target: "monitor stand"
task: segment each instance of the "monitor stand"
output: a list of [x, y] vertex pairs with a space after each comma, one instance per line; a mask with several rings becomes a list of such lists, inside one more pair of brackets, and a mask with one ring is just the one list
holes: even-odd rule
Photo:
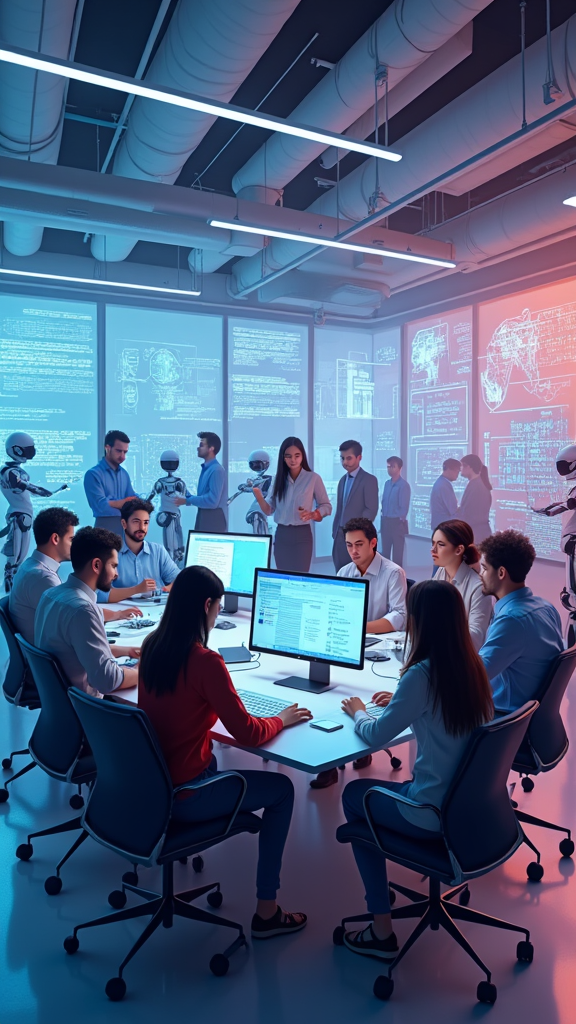
[[275, 685], [283, 686], [302, 690], [314, 693], [321, 693], [330, 690], [330, 664], [326, 662], [311, 662], [309, 669], [309, 678], [294, 676], [276, 680]]
[[220, 614], [225, 615], [230, 615], [235, 614], [239, 611], [238, 600], [238, 596], [231, 594], [225, 594], [223, 607]]

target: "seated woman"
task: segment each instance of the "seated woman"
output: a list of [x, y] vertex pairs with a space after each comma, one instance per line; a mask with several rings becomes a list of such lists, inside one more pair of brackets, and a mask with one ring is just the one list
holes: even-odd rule
[[471, 566], [480, 562], [480, 555], [474, 544], [473, 530], [469, 524], [461, 520], [451, 520], [440, 523], [433, 532], [431, 553], [434, 564], [437, 568], [434, 579], [439, 581], [443, 580], [453, 584], [462, 596], [474, 647], [478, 651], [483, 644], [492, 616], [493, 606], [491, 597], [483, 593], [481, 577]]
[[[412, 780], [402, 783], [365, 779], [350, 782], [343, 792], [343, 808], [348, 822], [365, 819], [363, 797], [372, 786], [384, 787], [422, 804], [430, 804], [439, 809], [473, 730], [494, 717], [492, 694], [486, 671], [472, 644], [462, 600], [456, 588], [434, 579], [421, 582], [409, 590], [407, 606], [407, 641], [410, 653], [394, 696], [382, 692], [374, 695], [374, 702], [386, 708], [379, 718], [368, 716], [361, 698], [353, 697], [343, 700], [343, 709], [354, 719], [355, 730], [369, 746], [384, 747], [408, 727], [412, 728], [417, 744], [417, 753]], [[375, 847], [352, 843], [353, 852], [365, 887], [367, 908], [374, 915], [373, 922], [361, 931], [346, 932], [344, 944], [353, 952], [387, 960], [394, 959], [399, 949], [392, 926], [385, 856]], [[382, 797], [374, 806], [376, 822], [391, 830], [416, 838], [429, 837], [439, 830], [439, 819], [433, 810], [414, 808]], [[451, 628], [447, 642], [447, 623]]]
[[[143, 642], [139, 673], [139, 705], [147, 714], [156, 732], [174, 785], [206, 779], [218, 773], [216, 758], [212, 754], [210, 731], [218, 719], [241, 744], [256, 746], [270, 739], [283, 728], [307, 721], [312, 717], [309, 711], [293, 705], [271, 718], [257, 718], [249, 715], [236, 692], [225, 663], [219, 654], [207, 648], [208, 636], [215, 623], [224, 589], [222, 582], [210, 569], [200, 566], [189, 566], [175, 578], [159, 627]], [[283, 912], [276, 902], [282, 856], [290, 824], [294, 798], [293, 783], [284, 774], [250, 770], [242, 772], [248, 787], [240, 810], [250, 812], [263, 809], [257, 876], [257, 907], [252, 922], [252, 937], [264, 939], [301, 930], [306, 924], [306, 914]], [[174, 800], [173, 818], [183, 822], [202, 822], [227, 815], [234, 809], [236, 786], [228, 792], [225, 782], [216, 787], [182, 794]]]

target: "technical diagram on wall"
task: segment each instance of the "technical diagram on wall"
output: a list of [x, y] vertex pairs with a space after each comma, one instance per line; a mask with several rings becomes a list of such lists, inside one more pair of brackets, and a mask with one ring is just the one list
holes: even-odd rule
[[561, 447], [576, 439], [576, 281], [572, 280], [479, 305], [479, 425], [483, 448], [481, 454], [488, 467], [493, 486], [493, 514], [495, 529], [513, 528], [528, 533], [541, 557], [564, 560], [560, 549], [561, 519], [538, 517], [530, 509], [545, 505], [564, 496], [564, 486], [555, 469], [555, 455]]
[[[449, 457], [458, 458], [470, 450], [471, 424], [472, 322], [472, 307], [467, 307], [427, 319], [406, 324], [406, 346], [408, 393], [408, 457], [407, 476], [412, 488], [409, 529], [417, 535], [429, 537], [430, 529], [429, 499], [431, 487], [442, 471], [442, 462]], [[458, 498], [463, 492], [465, 481], [460, 479], [454, 485]]]

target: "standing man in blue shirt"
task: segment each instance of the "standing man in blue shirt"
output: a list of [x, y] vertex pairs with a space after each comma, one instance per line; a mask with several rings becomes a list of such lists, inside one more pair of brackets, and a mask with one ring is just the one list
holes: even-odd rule
[[122, 466], [129, 449], [130, 439], [123, 431], [111, 430], [105, 436], [105, 455], [96, 466], [86, 472], [84, 479], [84, 487], [87, 499], [95, 519], [95, 527], [109, 530], [122, 537], [123, 533], [121, 523], [121, 509], [126, 500], [136, 497], [129, 475]]
[[351, 560], [347, 549], [343, 527], [349, 519], [364, 518], [373, 522], [376, 517], [378, 509], [378, 482], [375, 476], [364, 471], [360, 465], [363, 450], [361, 444], [354, 440], [346, 440], [339, 446], [341, 465], [346, 472], [339, 480], [337, 490], [337, 502], [332, 529], [333, 543], [332, 557], [336, 573]]
[[209, 431], [200, 431], [197, 436], [200, 440], [197, 451], [198, 457], [204, 460], [201, 470], [196, 496], [174, 498], [175, 505], [197, 506], [198, 510], [194, 529], [210, 532], [227, 533], [227, 504], [226, 471], [216, 457], [221, 449], [221, 440], [217, 434]]
[[403, 460], [398, 456], [391, 456], [387, 461], [387, 471], [390, 478], [385, 484], [383, 494], [381, 512], [381, 533], [382, 553], [385, 558], [392, 559], [397, 565], [402, 566], [403, 562], [405, 539], [408, 532], [408, 525], [407, 520], [410, 502], [411, 489], [409, 484], [401, 475]]
[[430, 500], [431, 529], [432, 534], [439, 524], [457, 518], [458, 501], [452, 484], [460, 476], [461, 464], [456, 458], [448, 458], [443, 463], [443, 472], [437, 479], [431, 489]]
[[505, 530], [486, 538], [479, 546], [482, 555], [480, 571], [483, 593], [496, 598], [493, 620], [488, 630], [485, 642], [479, 652], [492, 685], [495, 708], [506, 713], [516, 710], [529, 700], [538, 699], [540, 687], [544, 681], [552, 664], [563, 649], [561, 621], [558, 611], [547, 601], [534, 595], [524, 583], [537, 555], [527, 536], [513, 530]]

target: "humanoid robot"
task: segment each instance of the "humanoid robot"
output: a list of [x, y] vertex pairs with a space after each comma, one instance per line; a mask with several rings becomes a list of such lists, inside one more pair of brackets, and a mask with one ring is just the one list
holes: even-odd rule
[[189, 497], [190, 493], [183, 479], [174, 475], [179, 466], [179, 454], [172, 450], [165, 450], [160, 457], [160, 465], [167, 475], [158, 479], [155, 483], [147, 500], [152, 501], [155, 495], [160, 495], [161, 499], [159, 512], [156, 517], [156, 521], [163, 531], [163, 543], [170, 556], [177, 565], [181, 566], [184, 555], [184, 543], [181, 522], [181, 514], [180, 509], [174, 502], [175, 497]]
[[[567, 645], [572, 646], [576, 641], [576, 484], [569, 490], [567, 498], [563, 501], [554, 503], [542, 509], [533, 509], [536, 513], [550, 517], [568, 512], [572, 513], [563, 525], [562, 534], [562, 545], [566, 558], [566, 583], [561, 593], [560, 598], [563, 606], [568, 612]], [[576, 481], [576, 444], [571, 444], [560, 450], [556, 457], [556, 468], [560, 476], [569, 481]]]
[[[259, 487], [264, 497], [266, 497], [272, 481], [271, 475], [265, 475], [270, 463], [270, 456], [265, 450], [255, 450], [249, 456], [248, 462], [250, 470], [257, 475], [247, 479], [245, 483], [240, 484], [237, 491], [229, 498], [227, 504], [230, 505], [241, 493], [252, 493], [253, 487]], [[255, 500], [250, 506], [246, 515], [246, 522], [252, 526], [253, 533], [259, 535], [267, 535], [269, 531], [266, 517]]]
[[[27, 556], [30, 542], [30, 532], [33, 520], [33, 509], [30, 494], [45, 497], [51, 496], [54, 492], [30, 482], [30, 476], [22, 467], [24, 463], [34, 458], [36, 454], [33, 437], [24, 432], [18, 431], [11, 434], [6, 441], [6, 452], [9, 459], [0, 470], [0, 488], [9, 505], [6, 515], [6, 527], [0, 533], [0, 537], [7, 538], [1, 553], [5, 555], [7, 559], [4, 570], [4, 585], [7, 593], [11, 590], [13, 579], [18, 568]], [[66, 489], [67, 484], [57, 490]]]

